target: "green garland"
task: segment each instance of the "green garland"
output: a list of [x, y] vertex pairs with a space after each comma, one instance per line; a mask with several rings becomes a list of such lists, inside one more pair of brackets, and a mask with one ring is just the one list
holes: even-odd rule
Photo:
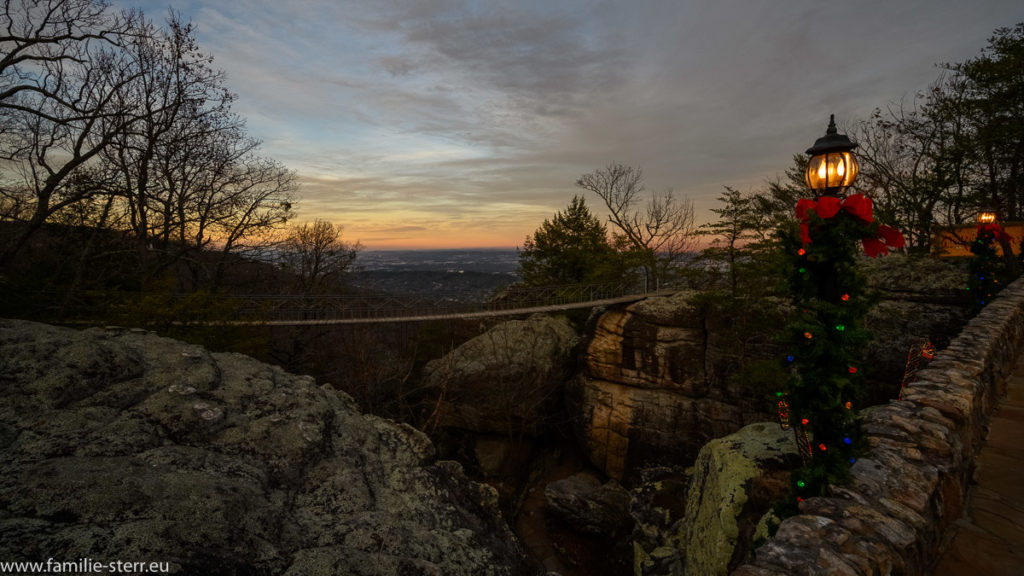
[[972, 312], [976, 313], [988, 303], [1006, 282], [1007, 275], [1004, 263], [997, 253], [996, 246], [1005, 233], [999, 225], [994, 223], [978, 225], [976, 240], [971, 243], [970, 251], [974, 255], [969, 264], [969, 277], [967, 289], [970, 293], [972, 304]]
[[788, 281], [796, 312], [795, 319], [786, 326], [784, 336], [789, 351], [786, 358], [792, 374], [784, 397], [788, 410], [788, 421], [793, 425], [805, 465], [793, 473], [793, 489], [797, 500], [825, 494], [829, 485], [846, 483], [850, 477], [850, 468], [865, 448], [857, 408], [865, 395], [860, 352], [871, 335], [863, 328], [863, 320], [872, 304], [865, 282], [857, 270], [856, 261], [860, 242], [872, 257], [888, 252], [885, 246], [902, 247], [902, 236], [891, 228], [881, 227], [872, 219], [870, 199], [856, 195], [843, 202], [842, 209], [837, 209], [839, 199], [831, 198], [816, 203], [805, 199], [798, 206], [799, 228], [794, 226], [782, 239], [791, 266]]

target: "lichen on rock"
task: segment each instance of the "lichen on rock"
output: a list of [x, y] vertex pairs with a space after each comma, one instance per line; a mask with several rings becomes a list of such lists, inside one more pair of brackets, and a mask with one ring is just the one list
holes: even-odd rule
[[437, 460], [431, 442], [417, 430], [360, 413], [347, 395], [241, 355], [215, 353], [155, 335], [119, 329], [72, 330], [19, 321], [0, 320], [0, 527], [0, 559], [29, 561], [90, 558], [103, 562], [126, 558], [166, 562], [179, 574], [475, 574], [514, 575], [532, 572], [497, 508], [495, 495], [466, 477], [458, 464]]
[[723, 575], [748, 552], [758, 522], [767, 510], [770, 501], [786, 489], [787, 483], [782, 479], [799, 461], [792, 433], [781, 430], [778, 424], [763, 422], [749, 425], [733, 434], [713, 440], [702, 448], [692, 469], [683, 516], [650, 541], [657, 544], [652, 550], [636, 549], [636, 564], [642, 576], [665, 575], [680, 576], [684, 574]]
[[513, 320], [502, 323], [463, 344], [442, 358], [428, 362], [423, 371], [423, 385], [437, 394], [437, 411], [433, 423], [439, 426], [481, 432], [504, 434], [510, 437], [533, 436], [542, 432], [555, 406], [559, 405], [564, 382], [572, 370], [573, 352], [579, 339], [569, 322], [564, 318], [537, 314], [525, 320]]

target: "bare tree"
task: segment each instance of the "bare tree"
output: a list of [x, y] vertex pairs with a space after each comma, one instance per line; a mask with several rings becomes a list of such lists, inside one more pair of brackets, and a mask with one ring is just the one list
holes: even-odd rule
[[594, 193], [602, 200], [609, 211], [609, 220], [618, 231], [614, 234], [618, 245], [633, 256], [644, 270], [649, 285], [657, 285], [669, 277], [675, 267], [681, 263], [684, 256], [694, 249], [696, 232], [692, 201], [685, 197], [677, 198], [671, 189], [643, 200], [645, 189], [641, 169], [612, 162], [607, 167], [582, 176], [576, 181], [577, 186]]
[[[939, 106], [953, 105], [955, 84], [941, 77], [928, 95], [919, 95], [914, 101], [893, 103], [884, 110], [876, 109], [870, 119], [859, 124], [855, 132], [859, 146], [858, 155], [862, 166], [860, 187], [873, 196], [881, 217], [904, 231], [910, 248], [926, 252], [930, 245], [931, 229], [934, 224], [954, 224], [962, 221], [968, 201], [971, 181], [975, 179], [970, 160], [971, 151], [965, 147], [963, 119], [955, 115], [940, 114]], [[936, 96], [941, 93], [946, 95], [942, 101]]]
[[192, 242], [189, 236], [192, 218], [196, 210], [194, 196], [199, 193], [188, 177], [206, 167], [207, 161], [195, 162], [194, 149], [207, 151], [212, 132], [230, 132], [235, 139], [243, 139], [242, 122], [227, 109], [234, 97], [223, 85], [223, 73], [211, 67], [212, 58], [200, 52], [190, 24], [183, 23], [171, 12], [164, 29], [140, 17], [136, 32], [124, 46], [136, 80], [124, 86], [118, 98], [126, 103], [121, 114], [138, 116], [132, 123], [111, 114], [107, 121], [127, 126], [103, 152], [103, 161], [117, 178], [111, 192], [121, 200], [136, 241], [140, 272], [148, 273], [148, 261], [154, 253], [159, 257], [158, 269], [203, 246], [202, 241]]
[[[259, 142], [246, 135], [244, 121], [229, 109], [234, 97], [225, 87], [223, 72], [212, 67], [212, 57], [200, 51], [192, 26], [171, 12], [162, 27], [137, 12], [109, 15], [102, 0], [7, 0], [3, 5], [0, 39], [0, 160], [6, 160], [19, 178], [0, 183], [0, 217], [20, 223], [15, 239], [0, 247], [0, 266], [6, 266], [34, 232], [49, 220], [69, 219], [85, 226], [125, 228], [134, 237], [140, 283], [184, 260], [193, 271], [193, 287], [206, 280], [216, 285], [235, 254], [264, 247], [272, 229], [282, 226], [289, 220], [297, 186], [295, 174], [275, 161], [258, 156]], [[220, 256], [199, 255], [204, 250]]]
[[342, 241], [342, 229], [325, 220], [317, 219], [313, 222], [294, 227], [282, 248], [282, 264], [296, 275], [301, 290], [305, 295], [322, 291], [352, 265], [356, 258], [360, 247], [358, 243], [350, 244]]
[[[101, 0], [4, 0], [0, 17], [0, 76], [0, 101], [5, 107], [35, 113], [36, 109], [21, 99], [31, 95], [60, 100], [63, 96], [64, 79], [61, 73], [88, 61], [90, 52], [104, 43], [117, 44], [126, 30], [124, 23], [106, 13], [107, 4]], [[64, 105], [73, 106], [73, 101], [64, 101]]]
[[[117, 46], [130, 32], [136, 15], [129, 13], [122, 18], [105, 15], [103, 2], [84, 0], [11, 0], [4, 2], [0, 22], [0, 44], [3, 56], [0, 64], [0, 158], [17, 165], [22, 181], [13, 187], [23, 194], [5, 193], [4, 198], [32, 196], [14, 214], [23, 224], [17, 235], [0, 250], [0, 267], [4, 267], [51, 215], [101, 191], [85, 169], [137, 116], [122, 111], [126, 103], [118, 96], [124, 86], [136, 79], [129, 59]], [[108, 121], [113, 116], [121, 117], [119, 122]]]

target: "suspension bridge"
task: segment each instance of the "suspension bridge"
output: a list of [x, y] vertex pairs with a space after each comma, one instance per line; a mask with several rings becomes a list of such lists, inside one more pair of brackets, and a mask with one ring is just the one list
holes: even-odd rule
[[507, 288], [484, 303], [467, 301], [464, 294], [445, 294], [426, 296], [337, 295], [309, 296], [256, 295], [250, 296], [225, 296], [218, 299], [234, 312], [226, 324], [239, 325], [291, 326], [418, 322], [448, 319], [465, 319], [520, 315], [588, 308], [638, 301], [653, 295], [668, 295], [675, 291], [670, 289], [645, 290], [631, 285], [572, 285], [534, 288], [515, 286]]

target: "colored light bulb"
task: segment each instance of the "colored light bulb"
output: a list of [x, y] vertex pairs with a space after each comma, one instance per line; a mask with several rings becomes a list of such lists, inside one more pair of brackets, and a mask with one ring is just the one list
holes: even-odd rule
[[820, 451], [827, 451], [827, 447], [826, 445], [822, 443], [823, 444], [819, 444], [818, 447]]
[[848, 294], [844, 294], [841, 296], [841, 300], [845, 302], [850, 300], [850, 295]]
[[809, 420], [807, 418], [803, 418], [801, 421], [801, 424], [805, 426], [809, 424]]
[[797, 484], [798, 487], [802, 488], [806, 486], [806, 483], [802, 480], [798, 480], [796, 484]]
[[848, 370], [850, 374], [854, 374], [858, 371], [856, 367], [850, 366]]
[[852, 442], [851, 438], [845, 437], [844, 436], [843, 440], [845, 444], [850, 445]]
[[841, 324], [840, 324], [835, 327], [837, 331], [845, 331], [845, 325]]

